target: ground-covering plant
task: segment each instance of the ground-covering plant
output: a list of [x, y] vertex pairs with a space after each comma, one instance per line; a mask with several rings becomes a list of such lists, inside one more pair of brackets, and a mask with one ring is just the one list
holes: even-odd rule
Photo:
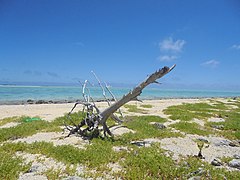
[[210, 134], [211, 132], [212, 131], [208, 130], [205, 128], [194, 122], [190, 122], [180, 121], [181, 122], [170, 125], [172, 127], [183, 132], [190, 134], [194, 134], [201, 135], [205, 136]]
[[133, 140], [141, 140], [147, 138], [159, 138], [174, 137], [183, 136], [179, 133], [173, 132], [169, 129], [162, 129], [160, 130], [157, 128], [152, 124], [150, 124], [155, 122], [159, 123], [163, 123], [167, 120], [158, 116], [128, 116], [130, 117], [125, 117], [126, 121], [125, 120], [124, 125], [131, 129], [135, 131], [134, 133], [129, 133], [125, 134], [120, 137], [121, 141], [124, 141], [129, 142]]
[[233, 171], [231, 172], [224, 169], [218, 169], [196, 157], [186, 157], [181, 159], [179, 163], [171, 159], [171, 157], [167, 157], [164, 151], [160, 148], [159, 144], [153, 144], [152, 146], [143, 148], [136, 148], [126, 155], [126, 160], [121, 163], [124, 171], [119, 172], [117, 176], [126, 179], [186, 179], [190, 178], [194, 176], [199, 176], [203, 179], [238, 179], [240, 172], [238, 171]]
[[[150, 122], [165, 122], [166, 120], [162, 118], [155, 116], [147, 116], [139, 117], [128, 117], [126, 124], [137, 133], [130, 133], [122, 138], [125, 139], [120, 141], [121, 137], [114, 139], [105, 139], [103, 140], [98, 138], [91, 141], [90, 145], [86, 146], [86, 150], [79, 149], [70, 145], [55, 146], [51, 143], [43, 142], [36, 142], [29, 144], [21, 142], [15, 143], [4, 143], [0, 148], [2, 152], [7, 152], [13, 156], [18, 151], [30, 153], [35, 154], [42, 154], [53, 158], [58, 161], [64, 162], [66, 164], [82, 164], [90, 169], [95, 169], [99, 174], [94, 173], [95, 175], [89, 173], [90, 176], [101, 176], [103, 171], [109, 171], [109, 168], [107, 166], [108, 163], [114, 163], [125, 157], [128, 151], [115, 152], [112, 147], [117, 145], [132, 146], [130, 143], [132, 140], [141, 139], [149, 137], [168, 137], [180, 135], [173, 133], [166, 129], [160, 130], [153, 126]], [[25, 123], [23, 122], [19, 125], [15, 127], [3, 129], [0, 129], [1, 138], [1, 142], [3, 142], [10, 139], [14, 139], [29, 136], [35, 133], [44, 131], [49, 130], [55, 130], [61, 126], [64, 121], [68, 120], [66, 115], [65, 117], [58, 118], [52, 122], [47, 122], [43, 120]], [[58, 170], [50, 170], [45, 173], [50, 178], [55, 178], [62, 175]], [[71, 114], [71, 121], [74, 121], [74, 123], [78, 123], [81, 116], [81, 112]], [[112, 123], [113, 119], [108, 122]]]
[[80, 149], [71, 145], [67, 145], [55, 146], [51, 143], [42, 141], [43, 142], [35, 142], [31, 144], [24, 143], [20, 142], [16, 143], [8, 143], [4, 144], [1, 148], [3, 151], [7, 151], [13, 154], [18, 151], [22, 151], [34, 154], [42, 154], [48, 156], [46, 157], [51, 157], [66, 164], [78, 164], [78, 163], [86, 165], [87, 167], [94, 168], [99, 168], [107, 163], [116, 161], [120, 158], [121, 154], [118, 155], [112, 148], [113, 146], [112, 144], [113, 142], [109, 140], [95, 139], [93, 139], [90, 145], [86, 146], [86, 149]]
[[125, 179], [173, 179], [179, 176], [177, 173], [177, 169], [175, 165], [173, 160], [165, 155], [163, 150], [158, 146], [160, 145], [155, 144], [150, 147], [142, 148], [135, 148], [132, 152], [127, 154], [126, 159], [122, 164], [123, 168], [124, 166], [125, 173], [121, 174], [121, 176]]
[[205, 162], [198, 158], [196, 157], [190, 156], [188, 157], [183, 157], [180, 161], [177, 166], [179, 167], [179, 174], [181, 174], [182, 179], [187, 179], [194, 176], [200, 176], [202, 180], [203, 179], [238, 179], [240, 172], [238, 171], [229, 171], [223, 168], [217, 168], [206, 162]]
[[141, 104], [140, 107], [147, 108], [151, 108], [154, 107], [150, 104]]
[[137, 105], [125, 104], [124, 107], [128, 109], [127, 110], [130, 112], [139, 113], [145, 113], [147, 112], [143, 109], [137, 107]]
[[[205, 127], [201, 127], [195, 123], [180, 122], [171, 126], [175, 128], [191, 134], [208, 135], [210, 132], [218, 134], [230, 139], [240, 139], [240, 103], [238, 100], [232, 101], [228, 103], [224, 103], [220, 101], [214, 100], [210, 100], [210, 103], [183, 104], [169, 107], [163, 111], [164, 113], [170, 115], [169, 118], [174, 119], [172, 120], [190, 121], [196, 118], [205, 121]], [[208, 122], [207, 119], [211, 117], [223, 118], [226, 121], [222, 122]], [[218, 130], [213, 131], [213, 127], [219, 126], [223, 127]], [[231, 105], [238, 107], [236, 108], [232, 108]]]
[[13, 156], [13, 155], [5, 151], [0, 150], [0, 179], [10, 179], [8, 180], [17, 179], [19, 176], [20, 172], [25, 172], [30, 169], [30, 164], [25, 164], [22, 158]]
[[212, 116], [213, 113], [218, 113], [218, 109], [216, 109], [216, 106], [211, 105], [207, 103], [197, 103], [193, 104], [185, 103], [181, 105], [179, 105], [171, 106], [164, 110], [164, 113], [171, 116], [169, 118], [173, 120], [177, 120], [177, 119], [185, 121], [189, 121], [193, 119], [193, 118], [202, 119], [206, 119]]
[[[70, 121], [67, 115], [64, 116], [59, 118], [56, 118], [54, 121], [50, 122], [43, 120], [34, 121], [30, 122], [26, 122], [23, 120], [27, 117], [11, 118], [6, 118], [0, 121], [1, 122], [2, 121], [6, 122], [8, 120], [12, 120], [15, 122], [19, 122], [20, 124], [16, 126], [8, 128], [4, 128], [0, 129], [0, 142], [2, 142], [10, 139], [11, 140], [12, 140], [25, 137], [30, 136], [39, 132], [58, 132], [62, 131], [61, 125], [62, 127], [64, 123], [64, 121]], [[80, 121], [83, 114], [82, 112], [76, 112], [78, 113], [73, 113], [70, 117], [72, 122], [77, 123]]]
[[10, 139], [12, 140], [20, 138], [29, 136], [34, 134], [41, 130], [49, 128], [49, 123], [45, 121], [35, 121], [37, 122], [21, 123], [20, 125], [13, 127], [0, 129], [0, 142], [2, 142]]
[[21, 122], [22, 120], [22, 118], [16, 117], [7, 117], [9, 118], [5, 118], [1, 120], [0, 121], [0, 126], [2, 126], [8, 123], [13, 122]]
[[[127, 133], [119, 137], [101, 139], [101, 138], [92, 139], [89, 144], [85, 146], [85, 149], [80, 149], [71, 145], [54, 146], [53, 143], [43, 142], [36, 142], [29, 144], [23, 142], [13, 143], [5, 141], [27, 136], [44, 131], [60, 131], [64, 121], [72, 121], [76, 124], [80, 122], [82, 117], [84, 116], [82, 112], [72, 113], [69, 120], [67, 115], [56, 119], [50, 123], [45, 121], [23, 122], [17, 118], [12, 121], [21, 123], [15, 127], [0, 129], [0, 141], [2, 144], [0, 147], [0, 179], [17, 179], [20, 172], [25, 172], [29, 170], [30, 164], [24, 164], [22, 159], [15, 157], [15, 153], [19, 151], [34, 154], [42, 154], [64, 163], [68, 167], [63, 171], [50, 169], [44, 173], [50, 179], [60, 179], [66, 175], [76, 175], [76, 166], [80, 164], [86, 167], [83, 177], [102, 178], [111, 177], [125, 179], [187, 179], [194, 176], [201, 176], [202, 179], [237, 179], [240, 175], [240, 171], [234, 171], [230, 172], [222, 168], [218, 169], [198, 158], [190, 157], [183, 157], [177, 162], [172, 160], [171, 156], [166, 156], [166, 152], [162, 149], [160, 144], [153, 144], [148, 147], [141, 147], [131, 144], [132, 141], [139, 140], [143, 140], [147, 138], [161, 138], [182, 136], [182, 134], [171, 131], [171, 128], [158, 129], [153, 123], [163, 123], [168, 120], [157, 116], [139, 116], [125, 117], [125, 121], [123, 125], [134, 131], [134, 133]], [[206, 103], [189, 104], [185, 104], [168, 108], [164, 113], [168, 112], [171, 117], [181, 120], [181, 121], [170, 126], [181, 131], [191, 134], [207, 135], [211, 133], [217, 133], [224, 136], [234, 138], [238, 138], [240, 113], [240, 101], [232, 101], [228, 103], [239, 107], [233, 109], [228, 106], [217, 101], [212, 101], [210, 105]], [[226, 121], [217, 123], [213, 122], [207, 122], [207, 117], [223, 117]], [[110, 163], [116, 163], [120, 164], [122, 169], [116, 172], [111, 172]], [[202, 119], [205, 123], [205, 127], [195, 123], [190, 121], [194, 118]], [[218, 124], [224, 125], [223, 130], [214, 131], [211, 125]], [[122, 146], [127, 148], [119, 151], [113, 151], [115, 146]], [[115, 123], [113, 120], [108, 120], [109, 126]], [[222, 162], [230, 161], [229, 158]], [[181, 112], [176, 115], [174, 113]]]

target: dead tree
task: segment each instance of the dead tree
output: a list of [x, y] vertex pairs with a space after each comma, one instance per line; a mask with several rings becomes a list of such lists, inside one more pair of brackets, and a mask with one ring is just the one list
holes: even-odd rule
[[[166, 66], [161, 69], [160, 69], [149, 76], [141, 83], [137, 86], [131, 91], [127, 94], [123, 96], [120, 100], [116, 101], [112, 104], [110, 102], [107, 98], [103, 87], [100, 81], [94, 72], [93, 73], [103, 91], [103, 95], [105, 99], [109, 105], [109, 107], [102, 111], [99, 110], [96, 105], [93, 99], [89, 94], [90, 94], [89, 90], [87, 88], [88, 94], [87, 96], [85, 92], [87, 81], [87, 79], [83, 85], [82, 83], [83, 91], [83, 96], [85, 101], [83, 102], [77, 102], [69, 113], [69, 117], [72, 112], [78, 104], [82, 104], [83, 106], [83, 113], [86, 107], [86, 114], [84, 119], [78, 124], [76, 124], [72, 122], [73, 126], [70, 126], [65, 124], [65, 126], [69, 131], [68, 137], [69, 135], [77, 133], [84, 137], [88, 136], [87, 135], [86, 132], [90, 132], [92, 133], [90, 138], [93, 137], [99, 136], [99, 130], [97, 126], [102, 125], [104, 133], [104, 136], [106, 136], [106, 133], [111, 136], [112, 136], [112, 134], [107, 125], [106, 122], [109, 117], [111, 117], [117, 121], [118, 122], [120, 122], [119, 118], [113, 113], [120, 109], [119, 108], [130, 101], [134, 100], [138, 100], [137, 97], [141, 94], [143, 89], [150, 84], [155, 83], [160, 83], [156, 81], [171, 71], [176, 65], [171, 66], [173, 67], [166, 67]], [[84, 130], [80, 129], [86, 124], [87, 128], [83, 129]], [[116, 100], [112, 93], [110, 93], [113, 97], [114, 100]], [[106, 89], [109, 91], [108, 87]], [[90, 101], [91, 98], [91, 103]]]

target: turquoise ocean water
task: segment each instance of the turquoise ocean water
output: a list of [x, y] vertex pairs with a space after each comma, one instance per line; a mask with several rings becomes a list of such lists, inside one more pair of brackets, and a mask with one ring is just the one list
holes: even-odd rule
[[[10, 86], [4, 85], [0, 87], [0, 103], [6, 102], [17, 101], [26, 101], [30, 99], [33, 100], [43, 100], [64, 101], [62, 100], [74, 101], [78, 99], [83, 99], [82, 92], [82, 87], [66, 86]], [[200, 90], [168, 89], [164, 89], [160, 88], [146, 88], [138, 99], [150, 99], [173, 98], [192, 98], [213, 97], [240, 97], [240, 91], [234, 91], [212, 90]], [[92, 97], [96, 100], [103, 100], [104, 98], [102, 94], [101, 88], [97, 87], [90, 87], [89, 90]], [[111, 90], [118, 99], [131, 90], [131, 88], [120, 88], [112, 87]], [[110, 94], [106, 90], [106, 94], [108, 98], [112, 98]]]

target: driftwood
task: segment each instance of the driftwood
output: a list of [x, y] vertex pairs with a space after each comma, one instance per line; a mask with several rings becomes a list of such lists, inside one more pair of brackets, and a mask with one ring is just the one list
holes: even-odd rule
[[[70, 126], [65, 124], [66, 128], [66, 129], [70, 131], [68, 135], [69, 137], [72, 133], [73, 134], [77, 133], [84, 137], [88, 136], [87, 135], [87, 132], [91, 132], [91, 136], [90, 138], [94, 137], [99, 136], [99, 130], [98, 128], [99, 124], [103, 126], [104, 136], [106, 136], [106, 133], [111, 136], [112, 136], [112, 134], [107, 125], [106, 122], [109, 117], [111, 117], [118, 122], [122, 122], [114, 113], [118, 110], [120, 110], [120, 107], [132, 100], [138, 100], [137, 97], [141, 94], [143, 89], [150, 84], [154, 83], [158, 83], [157, 80], [165, 75], [171, 71], [176, 65], [174, 65], [170, 68], [166, 66], [147, 77], [144, 81], [137, 86], [131, 91], [127, 94], [123, 96], [120, 100], [117, 101], [115, 97], [106, 84], [106, 88], [107, 90], [112, 96], [112, 98], [115, 102], [112, 104], [106, 96], [104, 88], [101, 83], [100, 81], [94, 72], [92, 72], [97, 80], [99, 85], [103, 91], [103, 95], [109, 106], [109, 107], [102, 111], [99, 110], [96, 105], [93, 99], [90, 95], [90, 93], [89, 89], [87, 89], [87, 83], [89, 82], [86, 80], [83, 85], [82, 83], [84, 102], [77, 102], [69, 113], [69, 117], [72, 112], [76, 107], [79, 103], [83, 105], [83, 112], [84, 112], [86, 108], [86, 114], [84, 119], [78, 124], [77, 125], [70, 120], [74, 126]], [[80, 128], [87, 124], [87, 128], [83, 130]], [[88, 95], [86, 95], [86, 94], [86, 88], [88, 93]]]

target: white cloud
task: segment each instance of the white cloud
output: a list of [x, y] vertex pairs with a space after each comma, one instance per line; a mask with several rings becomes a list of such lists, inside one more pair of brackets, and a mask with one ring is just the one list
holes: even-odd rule
[[162, 55], [164, 56], [160, 56], [157, 58], [161, 61], [163, 61], [167, 62], [172, 61], [178, 58], [177, 56], [173, 55]]
[[170, 38], [165, 39], [161, 42], [159, 44], [161, 52], [162, 51], [168, 51], [172, 52], [177, 53], [182, 51], [183, 47], [186, 43], [186, 41], [184, 40], [180, 40], [180, 39], [175, 41], [171, 38], [173, 37], [168, 37]]
[[240, 45], [236, 45], [236, 44], [231, 47], [233, 49], [240, 50]]
[[214, 68], [218, 66], [220, 62], [216, 60], [212, 59], [214, 60], [210, 60], [203, 63], [201, 65], [208, 67], [210, 67]]

